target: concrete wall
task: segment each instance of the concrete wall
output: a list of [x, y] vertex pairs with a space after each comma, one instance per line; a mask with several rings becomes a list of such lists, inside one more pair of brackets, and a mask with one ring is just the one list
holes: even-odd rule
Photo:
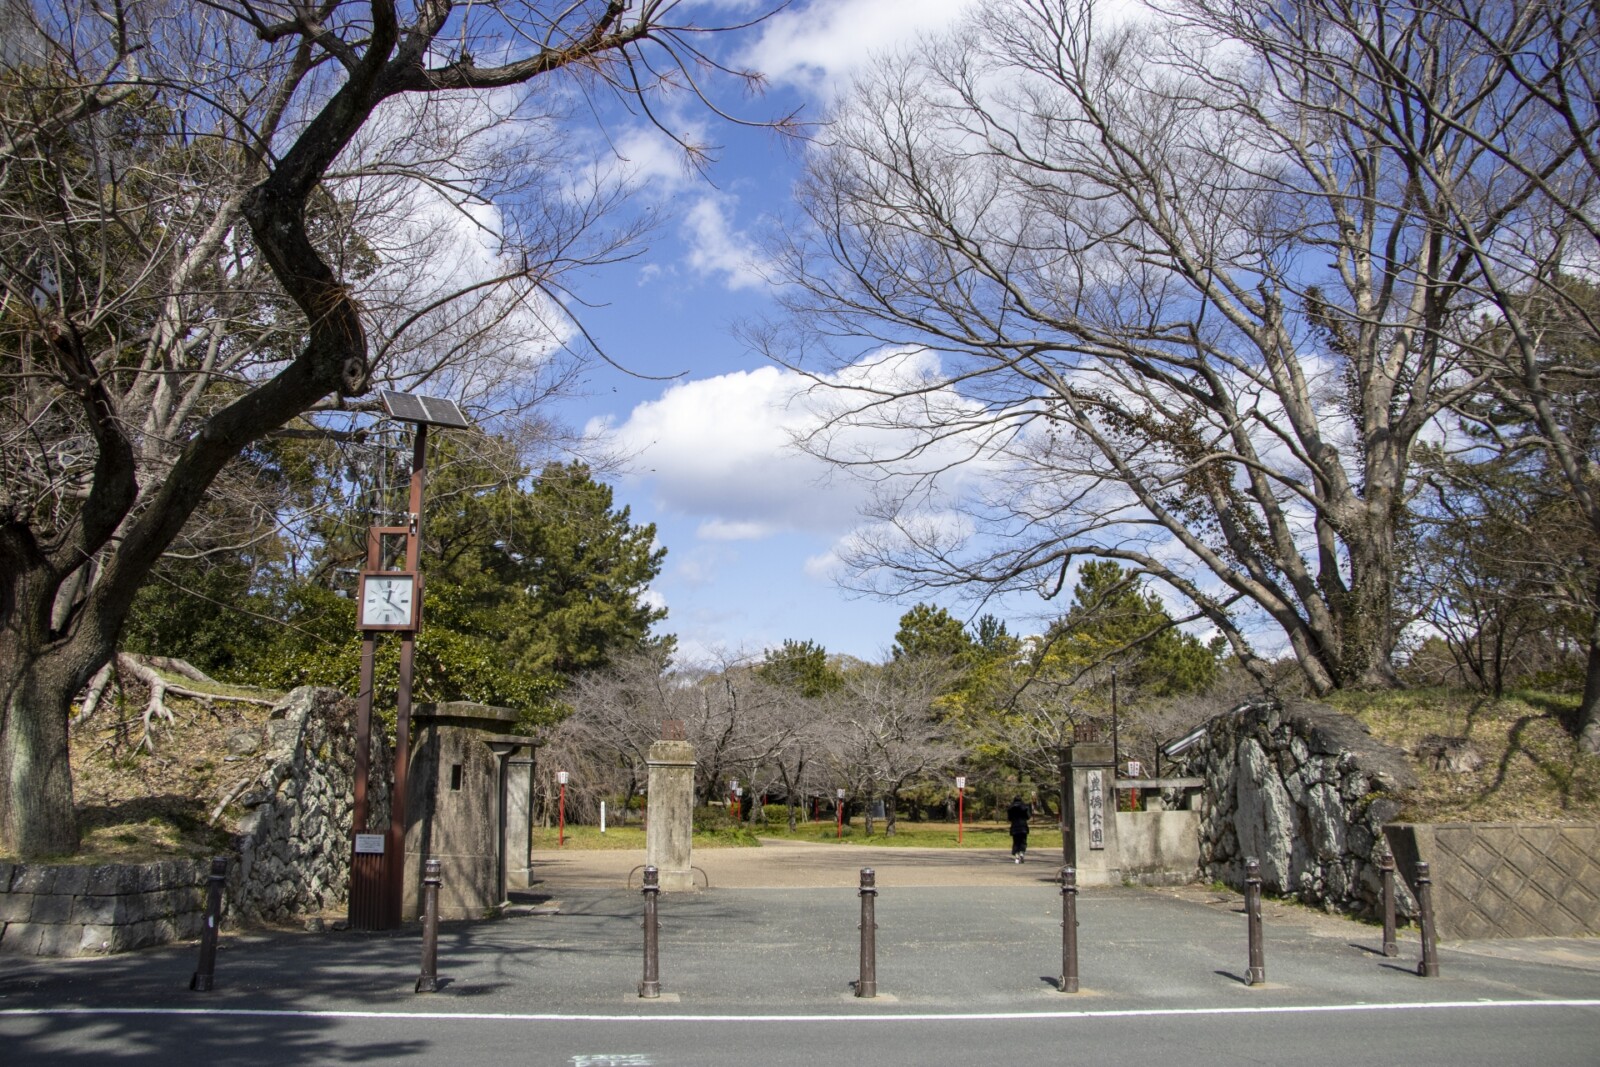
[[1120, 869], [1123, 879], [1145, 885], [1181, 885], [1194, 881], [1199, 875], [1199, 850], [1200, 813], [1196, 811], [1155, 811], [1119, 812], [1115, 814]]
[[1401, 874], [1414, 883], [1417, 860], [1429, 863], [1439, 937], [1446, 939], [1594, 935], [1600, 931], [1600, 823], [1540, 824], [1494, 823], [1452, 823], [1431, 825], [1395, 824], [1385, 828]]
[[39, 956], [74, 956], [110, 953], [196, 937], [200, 934], [209, 861], [182, 859], [135, 865], [74, 866], [0, 862], [0, 954]]

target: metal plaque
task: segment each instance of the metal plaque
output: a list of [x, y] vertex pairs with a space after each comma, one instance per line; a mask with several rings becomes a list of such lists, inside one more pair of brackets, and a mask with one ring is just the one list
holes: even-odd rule
[[1100, 770], [1089, 770], [1086, 775], [1087, 806], [1088, 808], [1089, 846], [1091, 850], [1103, 850], [1105, 846], [1104, 837], [1105, 805], [1104, 772]]
[[385, 835], [378, 833], [357, 833], [355, 837], [355, 855], [382, 855], [385, 851]]

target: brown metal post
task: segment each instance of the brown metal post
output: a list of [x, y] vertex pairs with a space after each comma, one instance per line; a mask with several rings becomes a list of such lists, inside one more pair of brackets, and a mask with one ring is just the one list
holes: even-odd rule
[[1395, 880], [1395, 862], [1392, 854], [1385, 853], [1380, 862], [1380, 868], [1382, 883], [1383, 930], [1382, 954], [1386, 957], [1397, 957], [1399, 952], [1396, 931]]
[[643, 877], [644, 913], [644, 948], [643, 979], [639, 986], [639, 997], [652, 999], [660, 997], [658, 921], [659, 873], [657, 867], [651, 865], [644, 868]]
[[[410, 728], [416, 631], [402, 631], [398, 684], [394, 786], [391, 798], [391, 818], [387, 844], [386, 869], [388, 876], [389, 926], [400, 925], [403, 908], [405, 871], [405, 835], [407, 812], [407, 785], [410, 749]], [[415, 427], [413, 459], [408, 501], [409, 514], [406, 549], [406, 570], [419, 572], [427, 430], [427, 423], [416, 423]], [[419, 574], [418, 608], [420, 612], [421, 587]]]
[[1420, 861], [1417, 865], [1416, 892], [1419, 908], [1422, 948], [1422, 958], [1417, 967], [1417, 975], [1425, 977], [1438, 977], [1439, 973], [1437, 954], [1436, 932], [1432, 901], [1432, 885], [1428, 863]]
[[855, 996], [863, 998], [876, 998], [877, 992], [875, 957], [875, 898], [877, 894], [874, 868], [862, 868], [860, 872], [861, 921], [860, 930], [860, 971]]
[[440, 860], [431, 858], [426, 861], [424, 877], [422, 881], [423, 897], [423, 940], [421, 970], [415, 986], [415, 993], [430, 993], [438, 991], [437, 968], [438, 913], [438, 898], [441, 881]]
[[1077, 886], [1075, 869], [1066, 865], [1060, 871], [1061, 892], [1063, 900], [1063, 962], [1059, 988], [1062, 993], [1075, 993], [1079, 991], [1077, 928]]
[[192, 977], [190, 985], [191, 990], [208, 992], [213, 990], [215, 964], [222, 898], [226, 876], [226, 859], [219, 857], [212, 859], [208, 883], [198, 968]]
[[1246, 983], [1252, 986], [1265, 983], [1265, 976], [1262, 919], [1262, 882], [1259, 872], [1259, 862], [1252, 857], [1246, 861], [1245, 906], [1247, 917], [1249, 964]]

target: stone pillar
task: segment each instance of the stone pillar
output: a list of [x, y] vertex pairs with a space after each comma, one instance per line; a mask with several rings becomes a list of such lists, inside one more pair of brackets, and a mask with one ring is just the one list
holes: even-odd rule
[[1069, 811], [1066, 818], [1070, 827], [1068, 864], [1076, 868], [1079, 886], [1121, 884], [1122, 874], [1116, 832], [1113, 747], [1110, 743], [1080, 742], [1066, 748]]
[[531, 883], [532, 820], [534, 789], [535, 747], [530, 744], [511, 755], [506, 762], [506, 780], [505, 787], [506, 807], [505, 844], [507, 890], [527, 890]]
[[506, 777], [508, 757], [535, 740], [512, 734], [518, 715], [514, 710], [458, 701], [416, 705], [411, 719], [416, 733], [411, 750], [406, 819], [406, 870], [402, 914], [407, 920], [418, 916], [424, 865], [429, 858], [441, 860], [440, 917], [445, 919], [478, 918], [501, 903], [516, 855], [507, 857], [506, 842], [513, 835]]
[[685, 741], [662, 740], [653, 743], [648, 753], [648, 820], [645, 864], [658, 868], [661, 890], [669, 892], [692, 890], [693, 878], [690, 864], [694, 795], [694, 777], [695, 759], [693, 746]]

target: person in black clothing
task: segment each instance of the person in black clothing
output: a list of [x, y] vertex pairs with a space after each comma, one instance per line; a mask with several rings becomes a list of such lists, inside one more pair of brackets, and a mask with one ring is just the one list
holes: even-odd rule
[[1012, 841], [1012, 856], [1014, 862], [1020, 864], [1024, 862], [1030, 821], [1032, 813], [1031, 805], [1024, 802], [1019, 794], [1014, 798], [1007, 811]]

